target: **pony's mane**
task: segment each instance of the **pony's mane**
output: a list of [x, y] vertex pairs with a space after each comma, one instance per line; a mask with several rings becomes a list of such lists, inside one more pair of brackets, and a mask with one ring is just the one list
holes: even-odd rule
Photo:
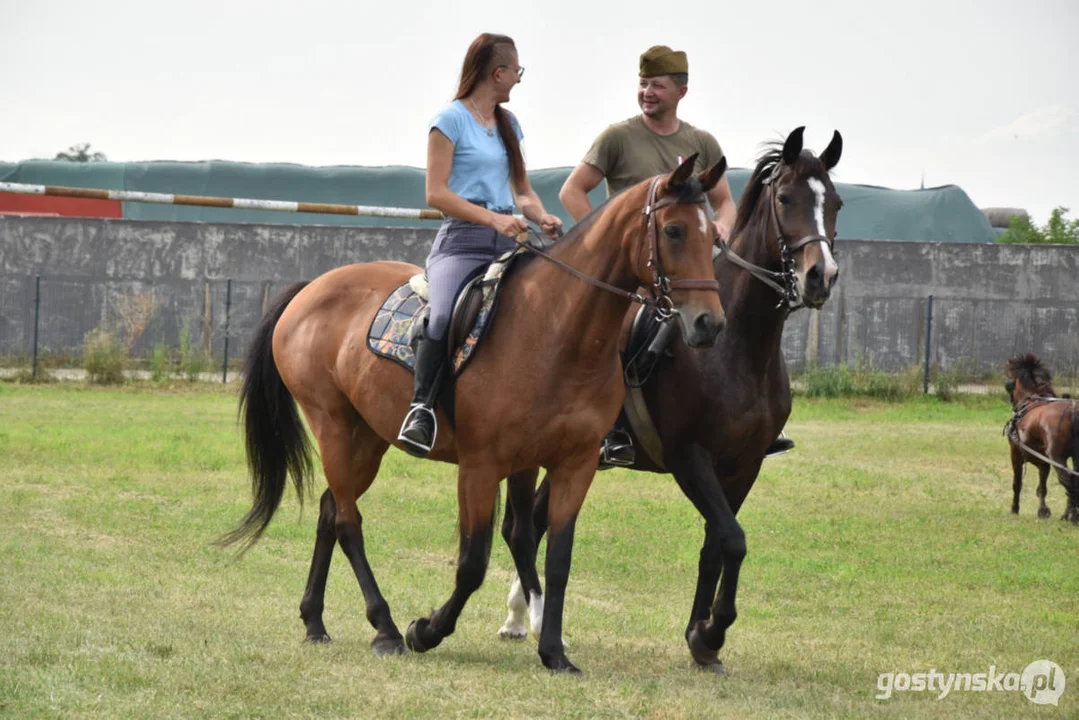
[[[732, 237], [741, 234], [754, 220], [754, 212], [767, 186], [766, 182], [771, 178], [783, 160], [783, 141], [776, 141], [764, 145], [756, 166], [747, 183], [737, 207], [736, 223], [731, 232]], [[798, 160], [792, 168], [797, 175], [827, 174], [818, 158], [809, 151], [804, 149], [799, 156]]]
[[1038, 395], [1045, 396], [1057, 396], [1052, 386], [1052, 374], [1049, 368], [1033, 353], [1027, 354], [1014, 357], [1007, 361], [1007, 369], [1009, 376], [1013, 378], [1024, 388]]

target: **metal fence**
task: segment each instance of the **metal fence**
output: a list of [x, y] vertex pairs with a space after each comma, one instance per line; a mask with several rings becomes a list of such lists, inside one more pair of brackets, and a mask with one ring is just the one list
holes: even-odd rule
[[282, 280], [262, 281], [209, 280], [193, 285], [139, 280], [111, 281], [76, 277], [40, 276], [8, 277], [2, 281], [6, 287], [0, 286], [0, 367], [8, 372], [29, 370], [33, 376], [41, 368], [81, 368], [85, 343], [94, 330], [112, 334], [124, 350], [130, 370], [149, 370], [155, 351], [164, 351], [167, 357], [166, 371], [180, 375], [195, 366], [203, 373], [216, 373], [226, 380], [240, 365], [250, 339], [270, 299], [291, 283]]
[[[227, 279], [184, 282], [141, 280], [107, 280], [55, 275], [3, 276], [0, 280], [0, 369], [35, 373], [40, 368], [81, 368], [84, 344], [92, 330], [111, 332], [124, 347], [132, 370], [149, 370], [155, 351], [168, 357], [167, 371], [184, 374], [183, 358], [225, 380], [238, 369], [250, 339], [270, 300], [291, 282], [283, 280], [245, 281]], [[966, 299], [962, 298], [852, 296], [840, 291], [821, 311], [799, 311], [788, 319], [782, 346], [790, 369], [795, 375], [811, 365], [862, 365], [889, 372], [906, 372], [916, 367], [928, 371], [953, 371], [969, 381], [998, 376], [1008, 356], [1035, 350], [1059, 376], [1079, 376], [1079, 307], [1046, 301]]]

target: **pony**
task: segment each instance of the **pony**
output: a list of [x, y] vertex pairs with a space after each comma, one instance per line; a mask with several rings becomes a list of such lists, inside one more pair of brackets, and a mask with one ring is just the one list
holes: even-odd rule
[[[1035, 354], [1030, 353], [1007, 360], [1005, 388], [1015, 411], [1003, 430], [1009, 441], [1013, 476], [1013, 492], [1012, 513], [1018, 515], [1024, 465], [1029, 462], [1039, 470], [1039, 483], [1036, 493], [1039, 500], [1038, 518], [1050, 518], [1051, 512], [1046, 503], [1047, 481], [1050, 469], [1054, 469], [1067, 494], [1067, 506], [1062, 518], [1079, 525], [1079, 409], [1074, 399], [1057, 397], [1053, 388], [1051, 371]], [[1072, 470], [1066, 466], [1069, 456], [1072, 461]]]
[[[339, 544], [358, 581], [375, 636], [371, 644], [376, 655], [429, 651], [450, 635], [469, 597], [481, 586], [488, 564], [500, 480], [525, 468], [545, 467], [552, 490], [547, 521], [551, 529], [546, 562], [548, 595], [539, 650], [543, 665], [555, 671], [576, 672], [561, 643], [562, 611], [570, 567], [575, 523], [596, 469], [598, 448], [624, 400], [618, 353], [619, 324], [632, 301], [652, 303], [676, 319], [687, 347], [709, 347], [725, 320], [710, 264], [714, 232], [705, 221], [705, 195], [725, 173], [726, 159], [698, 174], [693, 173], [695, 155], [672, 172], [630, 188], [601, 206], [548, 253], [512, 268], [499, 293], [499, 308], [467, 369], [456, 380], [452, 406], [440, 402], [437, 414], [441, 428], [430, 458], [457, 464], [459, 550], [454, 589], [449, 599], [429, 616], [413, 620], [402, 637], [367, 559], [359, 500], [375, 480], [383, 456], [395, 440], [412, 395], [412, 377], [402, 366], [370, 351], [364, 340], [382, 301], [421, 270], [403, 262], [371, 262], [340, 267], [282, 292], [265, 314], [246, 355], [240, 405], [254, 497], [252, 507], [237, 528], [221, 539], [222, 544], [241, 543], [244, 551], [260, 538], [278, 508], [289, 476], [301, 501], [312, 474], [311, 448], [301, 420], [301, 412], [317, 443], [328, 488], [321, 497], [314, 551], [300, 611], [309, 641], [329, 641], [322, 617], [325, 587], [334, 547]], [[633, 292], [643, 283], [652, 288], [652, 298]]]
[[[716, 673], [725, 672], [718, 654], [736, 617], [735, 603], [740, 569], [747, 552], [745, 535], [735, 516], [756, 481], [769, 444], [784, 426], [792, 408], [789, 379], [781, 348], [783, 326], [790, 312], [799, 307], [820, 308], [827, 300], [840, 272], [834, 254], [835, 223], [842, 203], [828, 174], [842, 157], [842, 138], [837, 130], [819, 158], [803, 148], [804, 126], [792, 131], [781, 144], [769, 145], [760, 157], [741, 197], [730, 244], [722, 245], [713, 265], [728, 323], [711, 348], [699, 351], [678, 340], [655, 367], [649, 380], [639, 389], [631, 388], [625, 407], [638, 451], [634, 469], [654, 473], [669, 473], [705, 520], [705, 534], [698, 567], [698, 580], [684, 636], [695, 663]], [[555, 491], [549, 474], [535, 494], [536, 471], [510, 478], [502, 533], [515, 555], [527, 547], [534, 555]], [[499, 632], [503, 638], [520, 639], [526, 637], [525, 612], [543, 601], [537, 576], [518, 576], [508, 598], [509, 616]], [[623, 318], [623, 343], [629, 334], [636, 310]], [[533, 631], [539, 626], [532, 611]]]

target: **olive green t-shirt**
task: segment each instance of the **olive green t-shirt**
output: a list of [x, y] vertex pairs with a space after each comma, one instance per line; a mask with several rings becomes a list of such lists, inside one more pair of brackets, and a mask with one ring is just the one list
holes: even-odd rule
[[656, 175], [671, 172], [688, 156], [699, 153], [694, 169], [700, 172], [714, 165], [722, 156], [721, 148], [714, 136], [683, 121], [676, 132], [666, 136], [658, 134], [647, 127], [639, 115], [625, 121], [611, 125], [600, 134], [582, 160], [598, 168], [606, 178], [609, 196]]

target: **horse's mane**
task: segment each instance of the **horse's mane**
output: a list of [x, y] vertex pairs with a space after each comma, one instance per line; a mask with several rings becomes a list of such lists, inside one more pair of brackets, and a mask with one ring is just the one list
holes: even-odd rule
[[[637, 185], [630, 185], [608, 198], [602, 203], [595, 207], [579, 220], [573, 226], [563, 237], [559, 242], [560, 245], [575, 242], [605, 210], [610, 203]], [[692, 203], [701, 202], [705, 195], [701, 184], [697, 175], [693, 175], [680, 187], [676, 203]]]
[[1038, 395], [1055, 397], [1056, 393], [1052, 386], [1052, 374], [1049, 368], [1033, 353], [1013, 357], [1007, 361], [1007, 369], [1009, 376], [1013, 378], [1024, 388]]
[[[783, 142], [779, 141], [765, 144], [756, 166], [747, 183], [737, 207], [736, 223], [731, 232], [732, 238], [743, 232], [754, 221], [754, 211], [767, 186], [766, 182], [771, 178], [783, 159]], [[824, 175], [828, 175], [818, 158], [807, 150], [803, 150], [793, 168], [796, 174], [812, 174], [816, 171]]]

